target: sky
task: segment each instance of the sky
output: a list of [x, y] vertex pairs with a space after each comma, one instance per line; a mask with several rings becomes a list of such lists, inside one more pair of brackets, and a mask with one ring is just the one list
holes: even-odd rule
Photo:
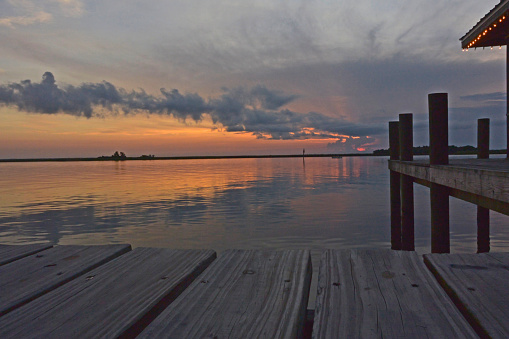
[[506, 107], [505, 68], [506, 47], [462, 51], [459, 39], [500, 1], [496, 0], [391, 0], [382, 1], [352, 0], [182, 0], [108, 0], [0, 0], [0, 158], [69, 157], [93, 157], [122, 151], [129, 156], [152, 154], [159, 156], [264, 154], [300, 154], [305, 147], [306, 153], [340, 153], [367, 152], [388, 147], [388, 122], [397, 120], [400, 113], [414, 113], [414, 146], [428, 145], [428, 93], [449, 92], [449, 144], [476, 146], [476, 125], [479, 118], [491, 118], [491, 149], [505, 148], [505, 111]]

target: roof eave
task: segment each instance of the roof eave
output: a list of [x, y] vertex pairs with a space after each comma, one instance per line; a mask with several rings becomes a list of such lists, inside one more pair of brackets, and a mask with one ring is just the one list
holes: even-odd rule
[[468, 32], [460, 39], [462, 48], [469, 48], [468, 44], [490, 27], [493, 22], [497, 20], [506, 13], [509, 9], [509, 0], [503, 0], [484, 17]]

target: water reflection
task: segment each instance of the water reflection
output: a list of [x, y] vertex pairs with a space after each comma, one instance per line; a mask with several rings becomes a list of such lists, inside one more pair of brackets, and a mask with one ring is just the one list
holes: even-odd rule
[[[134, 246], [184, 248], [210, 248], [221, 251], [227, 248], [309, 248], [316, 251], [326, 248], [389, 247], [389, 192], [387, 158], [354, 157], [337, 159], [321, 158], [155, 161], [137, 162], [49, 163], [0, 164], [0, 234], [2, 243], [22, 243], [45, 242], [68, 244], [130, 243]], [[475, 252], [475, 208], [471, 205], [467, 208], [459, 201], [451, 199], [451, 241], [453, 250]], [[424, 252], [429, 251], [429, 190], [416, 184], [416, 248]], [[492, 213], [492, 250], [508, 250], [509, 233], [501, 226], [507, 223], [507, 217]]]
[[[127, 242], [149, 246], [154, 239], [160, 245], [178, 247], [212, 247], [218, 249], [240, 246], [250, 248], [271, 246], [272, 242], [287, 242], [286, 247], [293, 246], [296, 237], [324, 238], [329, 242], [331, 238], [345, 238], [334, 234], [340, 223], [340, 230], [359, 223], [348, 221], [346, 216], [360, 209], [357, 200], [368, 201], [376, 196], [358, 197], [360, 190], [351, 187], [368, 182], [366, 161], [361, 159], [243, 159], [236, 160], [125, 162], [4, 164], [0, 169], [2, 193], [0, 215], [2, 238], [3, 243], [43, 242], [62, 243], [91, 242]], [[384, 167], [379, 165], [381, 177], [387, 176]], [[384, 181], [378, 178], [379, 186], [386, 186]]]

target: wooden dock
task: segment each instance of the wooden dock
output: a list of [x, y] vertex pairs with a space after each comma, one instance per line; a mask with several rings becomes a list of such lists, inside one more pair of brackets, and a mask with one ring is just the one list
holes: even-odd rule
[[132, 251], [129, 245], [81, 246], [46, 246], [36, 245], [14, 246], [0, 245], [0, 338], [135, 338], [374, 338], [486, 337], [509, 338], [509, 294], [505, 288], [509, 275], [509, 253], [475, 254], [433, 254], [422, 257], [411, 251], [371, 250], [324, 250], [321, 258], [314, 318], [307, 307], [312, 271], [309, 250], [265, 251], [229, 250], [217, 256], [213, 250], [178, 250], [154, 248], [137, 248]]
[[389, 161], [389, 169], [396, 172], [413, 178], [415, 182], [429, 187], [432, 184], [438, 184], [449, 188], [449, 195], [504, 214], [509, 215], [509, 160], [504, 158], [480, 159], [455, 159], [451, 158], [447, 165], [430, 165], [430, 160], [398, 161]]
[[429, 113], [429, 160], [413, 160], [413, 119], [411, 113], [399, 114], [399, 121], [389, 122], [390, 161], [389, 160], [391, 201], [391, 248], [395, 250], [414, 250], [414, 207], [413, 184], [416, 183], [430, 187], [431, 227], [431, 253], [450, 253], [449, 217], [449, 200], [450, 196], [475, 204], [477, 209], [478, 240], [478, 253], [489, 252], [490, 248], [489, 213], [490, 209], [509, 216], [509, 159], [489, 159], [489, 118], [478, 119], [478, 132], [477, 159], [449, 159], [448, 123], [448, 93], [433, 93], [428, 95]]

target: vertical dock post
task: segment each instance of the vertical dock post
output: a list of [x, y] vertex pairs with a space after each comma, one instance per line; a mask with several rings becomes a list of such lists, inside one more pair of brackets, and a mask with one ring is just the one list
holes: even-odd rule
[[[430, 165], [448, 165], [448, 98], [447, 93], [433, 93], [428, 95], [429, 113], [430, 156]], [[431, 183], [430, 188], [431, 222], [431, 249], [432, 253], [450, 253], [449, 217], [449, 193], [447, 187], [437, 184]]]
[[490, 118], [484, 118], [482, 119], [478, 119], [478, 141], [477, 146], [478, 150], [477, 157], [479, 159], [489, 159], [489, 145], [490, 123]]
[[486, 207], [477, 206], [477, 253], [486, 253], [490, 251], [490, 220], [489, 209], [485, 208]]
[[[490, 229], [489, 231], [490, 222], [489, 209], [477, 205], [477, 253], [485, 253], [490, 251]], [[478, 119], [478, 142], [477, 146], [478, 150], [477, 159], [489, 159], [489, 147], [490, 121], [487, 117], [483, 119]]]
[[[398, 172], [390, 170], [390, 193], [391, 215], [391, 249], [396, 250], [401, 250], [401, 213], [400, 180], [400, 175]], [[400, 156], [399, 135], [399, 121], [393, 121], [389, 123], [389, 138], [390, 160], [399, 160]]]
[[509, 158], [509, 45], [507, 45], [506, 48], [506, 95], [507, 93], [506, 100], [506, 153], [508, 160]]
[[[405, 175], [400, 175], [401, 189], [401, 250], [411, 251], [415, 250], [414, 237], [414, 205], [413, 182], [413, 177]], [[400, 157], [401, 161], [413, 161], [413, 117], [411, 113], [399, 114], [399, 135]]]
[[400, 160], [405, 161], [413, 161], [413, 115], [410, 113], [399, 114], [399, 136], [400, 156]]
[[429, 111], [430, 156], [430, 165], [448, 165], [448, 98], [447, 93], [433, 93], [428, 95]]

